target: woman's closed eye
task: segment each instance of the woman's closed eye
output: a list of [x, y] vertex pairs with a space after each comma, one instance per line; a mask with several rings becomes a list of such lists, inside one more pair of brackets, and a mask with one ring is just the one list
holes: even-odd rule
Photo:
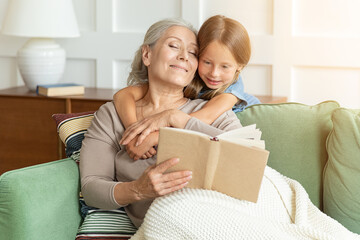
[[175, 44], [169, 44], [169, 46], [170, 48], [179, 49], [179, 46]]
[[196, 57], [198, 56], [197, 52], [195, 51], [189, 51], [190, 54]]

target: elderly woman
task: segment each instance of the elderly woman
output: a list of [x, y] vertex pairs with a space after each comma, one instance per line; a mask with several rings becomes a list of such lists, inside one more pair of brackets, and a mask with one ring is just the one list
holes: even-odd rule
[[[184, 187], [191, 178], [191, 171], [182, 171], [165, 174], [166, 170], [177, 163], [180, 159], [170, 159], [155, 167], [156, 158], [135, 161], [128, 155], [124, 146], [118, 144], [125, 130], [123, 125], [118, 116], [113, 101], [103, 105], [96, 113], [92, 124], [89, 128], [82, 145], [80, 166], [82, 194], [86, 203], [90, 206], [105, 209], [116, 209], [123, 206], [135, 226], [140, 226], [151, 203], [156, 197], [168, 194]], [[144, 98], [136, 102], [136, 111], [137, 119], [141, 120], [155, 114], [167, 112], [166, 125], [199, 131], [215, 136], [222, 132], [242, 127], [235, 114], [230, 110], [221, 115], [211, 126], [189, 116], [189, 113], [199, 110], [206, 102], [200, 99], [191, 100], [184, 97], [183, 89], [192, 81], [198, 65], [197, 54], [198, 49], [195, 30], [188, 24], [180, 20], [164, 20], [156, 23], [150, 27], [145, 36], [143, 45], [139, 48], [134, 59], [129, 79], [132, 84], [140, 84], [148, 81], [149, 88]], [[151, 141], [151, 145], [156, 145], [158, 140], [157, 133], [152, 133], [144, 141]]]

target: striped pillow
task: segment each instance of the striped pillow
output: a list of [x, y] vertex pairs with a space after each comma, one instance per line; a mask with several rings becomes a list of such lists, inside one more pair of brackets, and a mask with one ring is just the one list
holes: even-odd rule
[[84, 220], [77, 233], [76, 240], [90, 240], [94, 239], [98, 240], [104, 239], [121, 240], [125, 240], [130, 239], [132, 235], [134, 235], [137, 229], [133, 224], [125, 212], [124, 208], [120, 208], [116, 210], [104, 210], [91, 207], [87, 206], [82, 198], [80, 198], [81, 210]]
[[74, 113], [64, 114], [53, 114], [52, 116], [55, 121], [57, 125], [57, 129], [60, 138], [65, 145], [66, 152], [66, 156], [69, 157], [75, 152], [79, 151], [81, 147], [82, 141], [86, 132], [88, 127], [89, 127], [94, 116], [94, 111], [89, 112]]

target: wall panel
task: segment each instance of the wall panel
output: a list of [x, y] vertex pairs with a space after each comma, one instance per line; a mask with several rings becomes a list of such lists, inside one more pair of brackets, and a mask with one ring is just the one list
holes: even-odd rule
[[114, 0], [114, 12], [113, 10], [114, 18], [114, 32], [145, 32], [151, 24], [159, 20], [164, 18], [177, 17], [181, 17], [181, 1], [179, 0], [166, 1], [160, 0], [130, 0], [132, 1], [124, 0]]
[[115, 89], [119, 89], [123, 88], [127, 86], [127, 81], [128, 75], [131, 70], [131, 61], [123, 60], [116, 60], [118, 61], [114, 61], [113, 66], [114, 64], [113, 70], [114, 68], [114, 78], [115, 82], [114, 83], [114, 87]]
[[95, 86], [96, 80], [96, 64], [95, 60], [87, 59], [67, 59], [67, 62], [63, 79], [62, 78], [61, 82], [70, 82], [72, 83], [83, 84], [84, 86], [91, 87]]
[[241, 22], [248, 30], [250, 34], [263, 35], [272, 34], [273, 30], [273, 0], [262, 0], [244, 1], [224, 0], [220, 1], [216, 0], [207, 0], [203, 2], [203, 22], [209, 17], [217, 14], [221, 14], [235, 19]]
[[299, 66], [300, 67], [294, 67], [293, 71], [292, 88], [292, 101], [302, 102], [308, 104], [316, 104], [322, 101], [329, 100], [335, 100], [339, 102], [341, 106], [346, 106], [352, 108], [359, 108], [360, 98], [359, 92], [360, 88], [360, 69], [335, 68], [315, 67], [311, 67], [307, 66], [303, 67]]
[[16, 86], [17, 82], [17, 75], [16, 58], [12, 57], [0, 57], [0, 64], [1, 74], [0, 85], [0, 89], [9, 87], [10, 86]]
[[96, 31], [96, 4], [95, 0], [73, 0], [74, 8], [76, 14], [79, 27], [79, 28], [81, 32], [90, 31]]
[[5, 16], [6, 9], [7, 5], [7, 1], [0, 1], [0, 30], [3, 22], [3, 17], [1, 16]]
[[245, 91], [246, 92], [257, 95], [272, 95], [272, 67], [268, 65], [255, 65], [251, 64], [244, 68], [244, 69], [241, 74], [243, 79]]
[[294, 27], [293, 29], [294, 35], [319, 36], [325, 36], [329, 37], [333, 36], [340, 37], [347, 37], [360, 36], [360, 17], [359, 13], [360, 7], [360, 1], [356, 0], [319, 0], [315, 1], [311, 0], [294, 0], [293, 9], [293, 19]]

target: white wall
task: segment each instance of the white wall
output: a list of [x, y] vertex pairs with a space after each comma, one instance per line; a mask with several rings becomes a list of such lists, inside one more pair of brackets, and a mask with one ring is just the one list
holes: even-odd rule
[[[338, 100], [343, 107], [360, 108], [360, 14], [360, 0], [207, 0], [73, 0], [81, 32], [81, 38], [56, 40], [67, 50], [68, 59], [63, 82], [75, 82], [90, 86], [112, 88], [121, 88], [125, 86], [131, 60], [135, 51], [142, 41], [146, 29], [155, 21], [168, 17], [182, 17], [198, 27], [209, 17], [216, 14], [222, 14], [237, 19], [248, 29], [252, 40], [253, 54], [249, 65], [242, 73], [247, 91], [253, 94], [281, 96], [287, 96], [289, 100], [311, 104], [330, 99]], [[16, 66], [16, 52], [28, 39], [0, 35], [0, 89], [23, 84]], [[2, 21], [8, 0], [0, 0], [0, 26]]]

